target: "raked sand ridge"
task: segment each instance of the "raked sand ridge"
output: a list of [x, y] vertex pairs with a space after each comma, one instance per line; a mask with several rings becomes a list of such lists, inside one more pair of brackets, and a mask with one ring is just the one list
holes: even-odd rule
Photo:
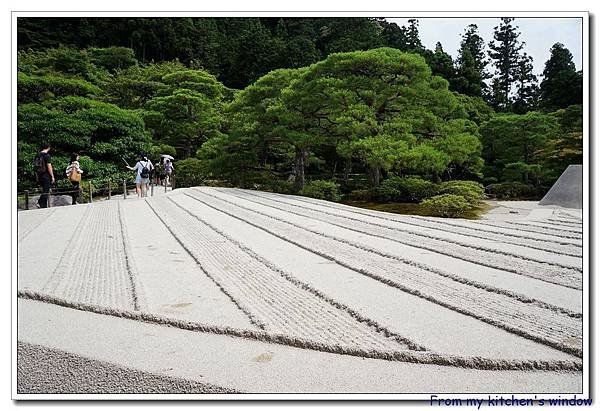
[[[80, 392], [113, 392], [123, 379], [123, 392], [146, 392], [212, 393], [343, 392], [379, 393], [474, 392], [581, 392], [583, 357], [582, 346], [582, 220], [568, 209], [545, 210], [534, 218], [477, 221], [394, 215], [301, 197], [234, 189], [200, 187], [175, 190], [159, 197], [21, 212], [18, 216], [18, 287], [19, 393], [77, 392], [73, 379], [61, 378], [71, 360], [75, 369], [109, 374], [105, 383], [82, 383]], [[43, 372], [34, 372], [34, 365], [43, 358]]]

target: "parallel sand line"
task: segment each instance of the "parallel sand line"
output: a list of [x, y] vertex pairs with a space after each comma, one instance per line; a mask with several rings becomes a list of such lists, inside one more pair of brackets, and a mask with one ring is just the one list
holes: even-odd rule
[[132, 284], [130, 280], [132, 275], [128, 270], [125, 253], [123, 234], [121, 230], [118, 211], [112, 204], [98, 204], [93, 207], [89, 207], [76, 229], [60, 261], [51, 277], [43, 288], [43, 292], [86, 303], [95, 303], [123, 307], [134, 307], [134, 302]]
[[406, 339], [391, 338], [367, 324], [359, 322], [348, 313], [339, 309], [326, 301], [293, 283], [252, 256], [225, 237], [177, 205], [170, 198], [148, 201], [159, 215], [173, 228], [173, 232], [190, 250], [201, 263], [204, 269], [217, 279], [230, 294], [265, 324], [265, 330], [318, 341], [328, 341], [341, 345], [372, 348], [385, 350], [402, 348], [407, 349]]
[[[194, 190], [194, 195], [188, 193], [184, 194], [222, 213], [249, 224], [290, 243], [328, 259], [356, 272], [370, 277], [385, 284], [455, 311], [472, 317], [515, 334], [577, 356], [582, 357], [581, 339], [582, 331], [581, 319], [559, 313], [503, 295], [490, 292], [446, 278], [415, 265], [377, 254], [344, 240], [332, 239], [321, 233], [312, 233], [307, 229], [270, 216], [261, 217], [259, 212], [252, 210], [248, 213], [239, 205], [227, 202], [216, 197]], [[207, 197], [212, 204], [197, 196]], [[232, 208], [242, 209], [235, 214]]]
[[[516, 231], [523, 237], [525, 233], [542, 234], [555, 238], [556, 237], [566, 240], [579, 240], [578, 245], [582, 239], [581, 235], [573, 235], [567, 234], [561, 231], [557, 233], [550, 231], [551, 232], [546, 231], [542, 228], [536, 227], [528, 227], [529, 229], [522, 227], [515, 227], [514, 225], [504, 224], [508, 221], [484, 220], [474, 220], [454, 219], [453, 222], [469, 223], [469, 225], [494, 227], [498, 229], [503, 229]], [[315, 204], [319, 204], [326, 203], [333, 207], [338, 208], [347, 207], [352, 209], [357, 208], [337, 203], [321, 200], [316, 200], [306, 197], [288, 195], [284, 195], [287, 197], [298, 201], [309, 202]], [[417, 216], [409, 216], [412, 218], [425, 220], [432, 218]], [[574, 244], [571, 242], [562, 241], [567, 244]], [[525, 237], [522, 238], [530, 238], [537, 239], [537, 237]], [[452, 223], [444, 222], [442, 223], [451, 225]], [[391, 213], [386, 213], [386, 215], [391, 215]]]
[[482, 230], [481, 228], [469, 227], [465, 225], [453, 224], [438, 218], [410, 216], [398, 216], [390, 217], [388, 213], [376, 212], [370, 212], [354, 207], [338, 207], [334, 206], [335, 203], [327, 203], [323, 201], [319, 203], [315, 203], [308, 201], [303, 201], [297, 198], [286, 196], [273, 196], [265, 192], [250, 190], [243, 190], [235, 189], [235, 190], [246, 194], [268, 199], [286, 204], [309, 204], [315, 206], [327, 207], [332, 210], [340, 210], [350, 212], [356, 216], [360, 215], [386, 221], [414, 226], [421, 228], [429, 228], [444, 233], [459, 234], [474, 238], [480, 238], [486, 240], [492, 240], [503, 243], [525, 247], [535, 250], [550, 252], [571, 257], [581, 257], [582, 253], [581, 246], [570, 243], [557, 243], [549, 239], [535, 239], [528, 237], [510, 233], [487, 230]]
[[[248, 196], [258, 197], [266, 201], [272, 201], [290, 206], [298, 209], [305, 210], [304, 216], [311, 218], [314, 215], [306, 215], [306, 211], [313, 213], [317, 213], [330, 215], [344, 228], [353, 229], [350, 227], [356, 227], [356, 223], [348, 222], [343, 220], [349, 220], [357, 222], [363, 225], [367, 230], [376, 227], [387, 230], [390, 239], [399, 241], [397, 236], [389, 231], [395, 231], [400, 233], [404, 236], [408, 235], [430, 239], [438, 242], [432, 243], [439, 245], [439, 241], [443, 241], [446, 244], [450, 243], [455, 244], [461, 247], [472, 248], [479, 251], [505, 255], [539, 263], [553, 265], [564, 268], [576, 269], [580, 269], [579, 265], [570, 264], [566, 264], [528, 256], [531, 250], [517, 250], [507, 251], [506, 249], [494, 248], [487, 246], [476, 245], [470, 242], [455, 240], [448, 236], [442, 237], [428, 233], [409, 230], [399, 227], [392, 227], [389, 223], [386, 225], [380, 224], [360, 218], [355, 215], [351, 216], [324, 210], [325, 206], [319, 206], [323, 208], [308, 207], [284, 201], [277, 200], [240, 190], [230, 190], [216, 189], [216, 191], [231, 195], [237, 195], [232, 193], [241, 193], [244, 199], [251, 201]], [[445, 230], [429, 227], [425, 224], [413, 223], [396, 221], [393, 223], [420, 227], [421, 229], [452, 232], [452, 234], [468, 235], [470, 237], [477, 237], [488, 241], [493, 239], [487, 237], [468, 234], [462, 234], [456, 231]], [[542, 249], [538, 249], [546, 253], [557, 255], [564, 255], [563, 253]], [[521, 246], [512, 242], [501, 241], [500, 243], [507, 244], [510, 246]], [[472, 251], [468, 251], [465, 255], [473, 255]], [[406, 245], [415, 243], [412, 241], [407, 241]], [[536, 247], [522, 246], [531, 249]], [[581, 256], [570, 255], [574, 257], [579, 257]], [[271, 205], [267, 206], [278, 208]], [[264, 203], [259, 202], [261, 204], [268, 205]], [[327, 221], [331, 221], [330, 217]], [[438, 248], [435, 248], [437, 253]]]
[[142, 285], [135, 261], [129, 241], [129, 236], [123, 218], [122, 202], [117, 202], [117, 208], [118, 214], [124, 253], [128, 276], [132, 297], [134, 310], [140, 310], [146, 306]]
[[176, 202], [169, 198], [175, 205], [213, 230], [227, 239], [252, 257], [279, 274], [283, 277], [297, 286], [311, 293], [339, 309], [346, 312], [357, 321], [365, 324], [372, 328], [378, 333], [382, 333], [388, 338], [392, 338], [402, 344], [405, 344], [409, 349], [419, 351], [429, 351], [426, 347], [417, 344], [409, 339], [391, 331], [376, 321], [366, 317], [357, 312], [346, 305], [341, 303], [326, 295], [322, 292], [306, 283], [299, 280], [290, 273], [283, 270], [261, 256], [255, 252], [205, 220], [187, 210]]
[[190, 257], [194, 260], [198, 267], [217, 287], [249, 320], [251, 324], [262, 330], [265, 330], [265, 324], [237, 300], [226, 290], [220, 282], [203, 268], [202, 263], [186, 245], [184, 244], [167, 223], [158, 213], [146, 199], [146, 201], [149, 207], [159, 220]]
[[122, 202], [122, 206], [124, 227], [128, 230], [132, 255], [131, 260], [135, 263], [144, 292], [145, 302], [143, 311], [173, 316], [193, 321], [201, 321], [212, 324], [225, 325], [241, 328], [255, 328], [248, 318], [214, 282], [210, 277], [205, 274], [172, 234], [157, 217], [151, 208], [142, 202]]
[[576, 226], [568, 224], [554, 222], [549, 219], [541, 218], [543, 219], [535, 219], [515, 221], [505, 220], [507, 222], [519, 225], [524, 225], [545, 228], [569, 233], [582, 234], [582, 228], [581, 224]]
[[[517, 293], [508, 289], [497, 287], [442, 270], [426, 264], [406, 259], [399, 255], [392, 254], [378, 250], [369, 246], [364, 243], [360, 244], [319, 231], [304, 227], [286, 220], [287, 223], [304, 230], [354, 246], [381, 256], [394, 259], [450, 279], [457, 282], [495, 293], [504, 295], [527, 304], [533, 304], [545, 309], [548, 309], [573, 318], [582, 318], [582, 313], [573, 311], [565, 308], [544, 302], [520, 293]], [[353, 231], [357, 231], [363, 234], [371, 235], [375, 237], [394, 240], [383, 236], [360, 231], [344, 226], [339, 227]], [[295, 212], [277, 207], [268, 206], [287, 213], [296, 214]], [[337, 224], [330, 223], [330, 218], [326, 220], [313, 218], [311, 219], [321, 221], [337, 226]], [[257, 204], [263, 203], [253, 201], [241, 196], [234, 196]], [[257, 210], [251, 210], [269, 217], [277, 218], [269, 214], [261, 213]], [[298, 214], [303, 217], [305, 216]]]
[[[514, 261], [516, 257], [482, 251], [478, 249], [472, 250], [462, 248], [458, 245], [448, 245], [444, 240], [431, 240], [427, 243], [420, 242], [418, 238], [400, 239], [395, 231], [400, 231], [406, 238], [406, 231], [398, 230], [379, 224], [370, 223], [357, 219], [314, 209], [306, 209], [316, 213], [320, 212], [327, 215], [327, 217], [319, 217], [309, 213], [298, 212], [258, 202], [247, 198], [229, 194], [231, 196], [244, 199], [250, 202], [268, 207], [305, 218], [320, 221], [348, 230], [388, 240], [412, 247], [423, 249], [465, 261], [508, 272], [565, 287], [580, 290], [582, 279], [578, 269], [570, 267], [561, 267], [555, 269], [555, 264], [532, 261], [522, 258], [526, 262]], [[377, 249], [366, 246], [371, 252], [380, 253]], [[349, 223], [343, 219], [355, 221]], [[402, 258], [397, 255], [392, 258]]]
[[[403, 223], [409, 220], [415, 220], [427, 222], [438, 226], [446, 226], [471, 230], [478, 232], [490, 233], [522, 239], [531, 240], [542, 243], [547, 243], [552, 246], [556, 245], [563, 246], [574, 246], [581, 249], [581, 240], [575, 240], [561, 239], [554, 236], [537, 233], [536, 236], [527, 235], [526, 232], [510, 227], [506, 228], [494, 226], [473, 220], [453, 219], [452, 220], [439, 218], [416, 216], [400, 215], [386, 212], [369, 210], [324, 200], [318, 200], [306, 197], [281, 194], [276, 194], [277, 198], [283, 198], [299, 202], [322, 206], [335, 209], [346, 210], [351, 212], [385, 220]], [[260, 192], [262, 196], [275, 197], [272, 193], [264, 192]], [[495, 228], [495, 230], [483, 229], [482, 226]], [[579, 254], [574, 256], [581, 256], [581, 250]], [[247, 191], [258, 192], [253, 190], [245, 190]], [[453, 232], [452, 230], [443, 230]]]
[[22, 242], [31, 232], [41, 224], [46, 221], [55, 213], [56, 209], [52, 208], [49, 212], [43, 211], [28, 212], [25, 218], [23, 212], [19, 212], [17, 220], [18, 232], [18, 242]]
[[[574, 228], [578, 229], [581, 229], [582, 225], [582, 221], [570, 221], [558, 218], [549, 218], [545, 221], [551, 222], [554, 225], [556, 225]], [[539, 220], [535, 220], [539, 222], [541, 221]]]
[[556, 229], [531, 223], [527, 223], [504, 220], [500, 221], [494, 220], [486, 220], [486, 224], [480, 221], [476, 221], [477, 224], [508, 228], [534, 233], [545, 234], [568, 239], [582, 239], [581, 231], [569, 231]]
[[568, 221], [582, 222], [583, 220], [581, 216], [576, 216], [565, 212], [560, 210], [557, 211], [552, 214], [560, 218], [564, 219]]
[[479, 357], [466, 357], [408, 350], [404, 351], [387, 351], [367, 350], [330, 344], [325, 344], [280, 334], [270, 333], [260, 330], [246, 330], [205, 324], [175, 319], [139, 311], [131, 311], [70, 301], [50, 295], [27, 290], [18, 290], [17, 295], [21, 299], [32, 300], [87, 312], [159, 325], [167, 326], [189, 331], [209, 333], [247, 339], [264, 342], [336, 354], [393, 361], [477, 369], [484, 370], [525, 370], [548, 371], [581, 372], [584, 364], [578, 360], [545, 360], [525, 361], [494, 359]]
[[558, 244], [549, 240], [540, 240], [511, 234], [473, 228], [434, 220], [431, 218], [416, 219], [411, 216], [403, 216], [406, 218], [393, 218], [387, 217], [381, 212], [377, 214], [359, 211], [361, 209], [353, 208], [355, 209], [334, 207], [324, 202], [317, 204], [310, 202], [302, 202], [299, 200], [288, 197], [279, 197], [271, 196], [267, 193], [250, 190], [243, 190], [235, 189], [235, 191], [254, 196], [267, 199], [284, 204], [293, 204], [300, 207], [297, 203], [319, 206], [333, 210], [339, 210], [351, 212], [355, 215], [362, 215], [373, 218], [423, 228], [433, 229], [439, 232], [464, 235], [469, 237], [495, 241], [507, 244], [521, 246], [540, 251], [551, 252], [558, 255], [562, 255], [574, 257], [582, 257], [582, 252], [581, 247], [573, 244], [568, 243], [564, 245]]

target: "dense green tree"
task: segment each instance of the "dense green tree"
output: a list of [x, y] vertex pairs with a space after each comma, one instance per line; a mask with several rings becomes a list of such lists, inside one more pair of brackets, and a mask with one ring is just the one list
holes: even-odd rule
[[52, 144], [56, 159], [57, 178], [63, 177], [61, 171], [67, 166], [69, 153], [76, 151], [86, 155], [87, 160], [86, 178], [104, 181], [109, 177], [118, 178], [126, 176], [122, 167], [121, 157], [135, 159], [138, 154], [149, 147], [150, 139], [144, 128], [143, 120], [135, 113], [121, 109], [113, 105], [100, 102], [83, 97], [69, 96], [46, 101], [44, 104], [33, 103], [21, 104], [18, 108], [18, 137], [23, 153], [19, 156], [18, 171], [23, 188], [35, 182], [31, 162], [42, 141], [48, 141]]
[[215, 77], [201, 70], [184, 70], [165, 75], [162, 80], [169, 88], [168, 94], [154, 97], [145, 104], [143, 114], [146, 124], [153, 132], [155, 138], [175, 147], [185, 157], [191, 157], [205, 140], [220, 133], [222, 118], [220, 110], [224, 87], [217, 81]]
[[471, 24], [466, 28], [461, 40], [458, 60], [457, 58], [456, 77], [451, 82], [451, 89], [465, 95], [477, 97], [483, 97], [487, 86], [484, 81], [490, 77], [486, 69], [487, 61], [485, 58], [484, 41], [479, 35], [477, 25]]
[[337, 52], [343, 52], [359, 50], [366, 50], [379, 47], [383, 44], [380, 35], [381, 29], [377, 22], [372, 19], [351, 17], [342, 19], [338, 18], [324, 19], [324, 25], [320, 27], [320, 34], [318, 44], [323, 44], [323, 50], [326, 55]]
[[185, 71], [186, 67], [177, 61], [145, 65], [133, 66], [125, 70], [121, 70], [115, 75], [111, 81], [104, 85], [104, 99], [123, 108], [140, 109], [151, 99], [162, 94], [168, 93], [169, 88], [162, 78], [175, 72]]
[[388, 22], [384, 19], [380, 19], [378, 22], [382, 28], [381, 35], [383, 42], [385, 46], [395, 48], [402, 51], [408, 51], [409, 49], [407, 35], [405, 26], [400, 26], [395, 23]]
[[540, 106], [547, 110], [551, 111], [572, 105], [581, 104], [583, 99], [583, 84], [581, 72], [576, 72], [570, 51], [560, 43], [557, 43], [552, 46], [550, 59], [546, 62], [542, 80], [540, 86]]
[[531, 112], [523, 115], [513, 114], [498, 114], [483, 124], [480, 131], [484, 148], [483, 155], [488, 167], [488, 174], [500, 179], [507, 168], [516, 169], [522, 174], [523, 182], [530, 183], [529, 177], [532, 169], [537, 169], [543, 160], [540, 155], [548, 140], [557, 134], [559, 130], [559, 124], [554, 116], [535, 112]]
[[556, 180], [567, 167], [572, 164], [582, 164], [583, 160], [583, 142], [582, 105], [573, 105], [564, 109], [560, 109], [550, 114], [558, 121], [560, 129], [558, 134], [549, 138], [546, 145], [538, 154], [543, 160], [544, 169], [548, 171], [548, 178], [552, 181]]
[[413, 52], [421, 54], [425, 49], [421, 42], [419, 34], [419, 23], [417, 19], [408, 19], [409, 26], [405, 30], [406, 34], [407, 46], [407, 51]]
[[539, 95], [539, 89], [537, 85], [537, 78], [533, 73], [533, 58], [525, 53], [519, 58], [519, 59], [515, 77], [516, 89], [514, 98], [512, 102], [512, 112], [519, 114], [523, 114], [536, 108]]
[[442, 46], [440, 42], [437, 42], [436, 45], [435, 52], [433, 53], [431, 58], [428, 62], [430, 67], [432, 71], [432, 75], [440, 76], [444, 78], [449, 81], [452, 81], [456, 76], [454, 67], [452, 57], [444, 51]]
[[489, 55], [495, 70], [491, 89], [490, 102], [495, 109], [502, 111], [506, 111], [510, 109], [511, 105], [511, 95], [512, 87], [518, 71], [520, 52], [523, 47], [523, 43], [519, 40], [520, 32], [518, 32], [518, 27], [513, 25], [514, 18], [502, 18], [500, 25], [494, 28], [494, 40], [489, 43]]
[[[553, 113], [535, 113], [537, 93], [531, 58], [520, 51], [522, 45], [511, 19], [502, 19], [489, 50], [496, 72], [489, 87], [484, 44], [474, 24], [466, 28], [455, 64], [439, 43], [429, 51], [420, 43], [418, 21], [412, 18], [405, 27], [377, 18], [139, 18], [18, 18], [17, 84], [19, 133], [18, 149], [19, 185], [32, 184], [30, 163], [40, 139], [50, 138], [55, 147], [55, 160], [60, 167], [66, 164], [69, 151], [82, 151], [82, 162], [93, 177], [125, 177], [119, 160], [120, 154], [132, 160], [142, 149], [154, 157], [165, 152], [180, 158], [197, 154], [197, 160], [189, 163], [188, 171], [236, 185], [298, 192], [306, 182], [341, 178], [344, 191], [362, 187], [366, 178], [372, 188], [391, 175], [401, 179], [413, 176], [428, 184], [442, 180], [483, 178], [516, 181], [542, 186], [558, 176], [567, 165], [581, 161], [583, 143], [582, 110], [582, 95], [582, 72], [576, 72], [569, 51], [560, 44], [554, 46], [543, 77], [540, 108]], [[497, 116], [481, 97], [485, 96], [497, 110], [518, 113]]]
[[292, 163], [294, 149], [288, 137], [293, 131], [290, 124], [285, 124], [285, 110], [282, 100], [282, 91], [300, 74], [301, 70], [280, 69], [270, 72], [240, 92], [226, 108], [229, 126], [227, 134], [215, 136], [205, 143], [198, 152], [198, 157], [207, 163], [208, 169], [213, 175], [223, 177], [244, 187], [262, 174], [284, 177], [291, 174], [290, 167]]

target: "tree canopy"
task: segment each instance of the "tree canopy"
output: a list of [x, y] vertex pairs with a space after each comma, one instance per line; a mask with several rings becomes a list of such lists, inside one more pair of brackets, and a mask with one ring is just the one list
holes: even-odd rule
[[570, 51], [558, 43], [553, 46], [539, 88], [531, 57], [522, 51], [521, 35], [512, 18], [502, 19], [488, 48], [473, 23], [465, 28], [456, 60], [437, 42], [434, 51], [426, 48], [420, 38], [418, 20], [412, 18], [404, 27], [381, 18], [128, 18], [19, 18], [17, 74], [19, 188], [34, 185], [31, 161], [42, 139], [52, 142], [58, 167], [64, 166], [70, 153], [80, 151], [89, 179], [125, 178], [120, 156], [133, 160], [142, 151], [154, 158], [165, 152], [183, 160], [190, 185], [212, 178], [220, 183], [293, 192], [309, 192], [317, 187], [338, 192], [331, 184], [340, 184], [343, 194], [356, 190], [387, 190], [392, 183], [425, 187], [457, 179], [485, 182], [517, 182], [544, 189], [571, 163], [581, 162], [583, 142], [582, 72], [577, 72]]

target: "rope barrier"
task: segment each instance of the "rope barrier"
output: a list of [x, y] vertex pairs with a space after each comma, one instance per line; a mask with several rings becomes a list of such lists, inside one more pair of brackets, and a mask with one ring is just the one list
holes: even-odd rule
[[[122, 184], [111, 180], [107, 180], [106, 185], [101, 187], [95, 187], [89, 183], [85, 185], [80, 185], [79, 190], [74, 190], [67, 187], [63, 188], [59, 187], [51, 187], [49, 193], [44, 193], [40, 188], [34, 188], [30, 190], [17, 191], [17, 205], [20, 209], [24, 202], [25, 209], [29, 209], [31, 197], [40, 195], [47, 194], [49, 207], [50, 205], [50, 198], [63, 195], [72, 197], [74, 194], [83, 195], [85, 190], [89, 201], [93, 200], [94, 194], [107, 197], [109, 199], [117, 195], [122, 196], [126, 199], [130, 191], [135, 190], [138, 184], [121, 180]], [[153, 180], [148, 183], [150, 187], [147, 191], [144, 187], [143, 189], [147, 196], [154, 196], [154, 186], [160, 186]], [[171, 177], [171, 189], [175, 187], [174, 180], [174, 174]], [[164, 187], [167, 193], [167, 184], [159, 184]]]

